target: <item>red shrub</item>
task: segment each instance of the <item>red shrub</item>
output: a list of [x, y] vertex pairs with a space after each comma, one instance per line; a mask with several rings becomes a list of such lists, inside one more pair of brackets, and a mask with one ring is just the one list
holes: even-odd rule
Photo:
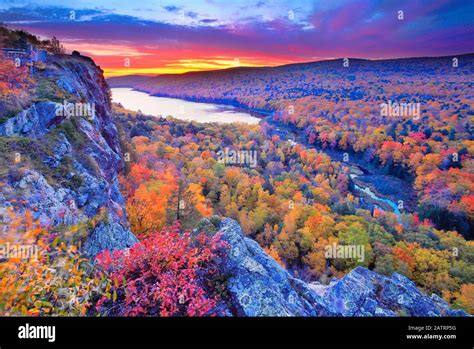
[[214, 309], [220, 297], [205, 284], [216, 275], [215, 259], [222, 253], [226, 244], [220, 240], [218, 235], [210, 238], [201, 233], [193, 239], [188, 231], [180, 235], [178, 223], [169, 230], [153, 233], [126, 251], [104, 252], [97, 257], [99, 264], [105, 269], [109, 279], [112, 283], [111, 287], [97, 304], [97, 309], [110, 315], [141, 316], [196, 316], [215, 315]]
[[28, 68], [24, 66], [16, 67], [14, 61], [11, 60], [4, 56], [3, 52], [0, 52], [0, 97], [5, 98], [12, 95], [18, 95], [27, 90], [30, 85], [31, 85], [32, 81], [29, 77]]

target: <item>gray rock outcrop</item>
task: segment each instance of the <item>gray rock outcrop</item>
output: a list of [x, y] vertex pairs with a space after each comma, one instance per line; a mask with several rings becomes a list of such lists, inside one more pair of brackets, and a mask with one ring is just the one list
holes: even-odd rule
[[447, 303], [436, 295], [429, 296], [420, 291], [411, 280], [395, 272], [390, 278], [361, 267], [355, 268], [341, 279], [326, 285], [315, 283], [307, 283], [293, 277], [274, 260], [254, 241], [244, 236], [238, 223], [230, 218], [222, 220], [218, 234], [229, 244], [229, 255], [221, 261], [221, 269], [227, 276], [227, 289], [231, 298], [230, 307], [237, 310], [237, 315], [244, 316], [468, 316], [463, 310], [451, 310]]
[[[108, 88], [103, 76], [102, 70], [86, 57], [61, 55], [50, 57], [42, 78], [57, 81], [52, 88], [51, 97], [44, 98], [0, 124], [0, 136], [12, 143], [30, 142], [31, 147], [25, 146], [21, 147], [21, 159], [13, 165], [5, 185], [1, 188], [2, 202], [2, 212], [9, 208], [21, 213], [27, 210], [32, 212], [34, 220], [45, 226], [71, 225], [89, 221], [91, 218], [100, 219], [96, 225], [92, 227], [83, 245], [85, 254], [92, 257], [102, 250], [109, 250], [126, 248], [138, 241], [129, 230], [123, 198], [119, 190], [118, 177], [123, 165], [118, 134], [112, 115]], [[56, 112], [62, 103], [86, 103], [94, 108], [92, 115], [73, 115]], [[56, 102], [56, 95], [63, 95], [66, 101]], [[6, 221], [3, 228], [8, 230], [8, 221]]]

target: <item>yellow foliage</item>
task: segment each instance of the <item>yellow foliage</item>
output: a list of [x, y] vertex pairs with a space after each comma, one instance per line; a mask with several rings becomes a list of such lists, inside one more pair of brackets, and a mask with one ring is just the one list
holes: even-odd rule
[[0, 240], [0, 244], [30, 245], [35, 244], [39, 254], [31, 256], [33, 258], [8, 258], [0, 264], [0, 316], [21, 315], [25, 316], [58, 315], [67, 316], [74, 315], [85, 315], [91, 303], [94, 292], [100, 293], [103, 288], [103, 281], [92, 277], [92, 267], [87, 260], [82, 257], [76, 247], [51, 236], [51, 232], [39, 227], [36, 223], [32, 222], [31, 215], [27, 213], [23, 218], [9, 212], [9, 216], [12, 224], [7, 232], [6, 237]]

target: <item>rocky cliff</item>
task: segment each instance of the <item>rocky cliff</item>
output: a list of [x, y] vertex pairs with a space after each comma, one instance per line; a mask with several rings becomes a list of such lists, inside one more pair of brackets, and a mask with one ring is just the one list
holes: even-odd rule
[[[128, 227], [122, 196], [119, 190], [117, 177], [123, 166], [117, 130], [112, 118], [109, 91], [100, 68], [91, 60], [82, 56], [59, 55], [49, 57], [46, 67], [35, 76], [35, 97], [29, 107], [0, 124], [0, 145], [2, 149], [1, 164], [3, 170], [0, 174], [3, 185], [0, 189], [0, 210], [4, 230], [8, 229], [8, 218], [5, 212], [10, 209], [21, 214], [28, 210], [42, 225], [55, 227], [76, 225], [83, 228], [83, 247], [86, 255], [93, 256], [100, 250], [125, 248], [137, 241]], [[92, 219], [96, 220], [94, 225], [86, 224]]]
[[447, 303], [435, 294], [429, 296], [420, 291], [412, 281], [402, 275], [395, 273], [389, 278], [361, 267], [356, 268], [339, 280], [333, 280], [328, 286], [317, 283], [306, 283], [293, 277], [274, 260], [254, 241], [244, 236], [238, 223], [226, 217], [220, 224], [218, 230], [222, 238], [229, 244], [230, 252], [226, 258], [221, 261], [221, 269], [227, 276], [227, 289], [230, 295], [229, 308], [236, 309], [239, 316], [468, 316], [463, 310], [451, 310]]

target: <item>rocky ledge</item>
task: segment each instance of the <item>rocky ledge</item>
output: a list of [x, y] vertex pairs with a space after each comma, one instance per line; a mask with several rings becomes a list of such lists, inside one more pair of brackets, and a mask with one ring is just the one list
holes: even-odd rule
[[218, 231], [228, 244], [230, 249], [227, 257], [220, 262], [222, 270], [227, 276], [227, 288], [230, 296], [229, 307], [236, 310], [238, 316], [434, 316], [469, 316], [463, 310], [451, 310], [447, 303], [435, 294], [429, 296], [420, 291], [412, 281], [396, 272], [390, 278], [361, 267], [356, 268], [339, 280], [335, 280], [327, 286], [317, 283], [307, 283], [293, 277], [273, 259], [254, 241], [244, 236], [238, 223], [227, 217], [220, 224]]

